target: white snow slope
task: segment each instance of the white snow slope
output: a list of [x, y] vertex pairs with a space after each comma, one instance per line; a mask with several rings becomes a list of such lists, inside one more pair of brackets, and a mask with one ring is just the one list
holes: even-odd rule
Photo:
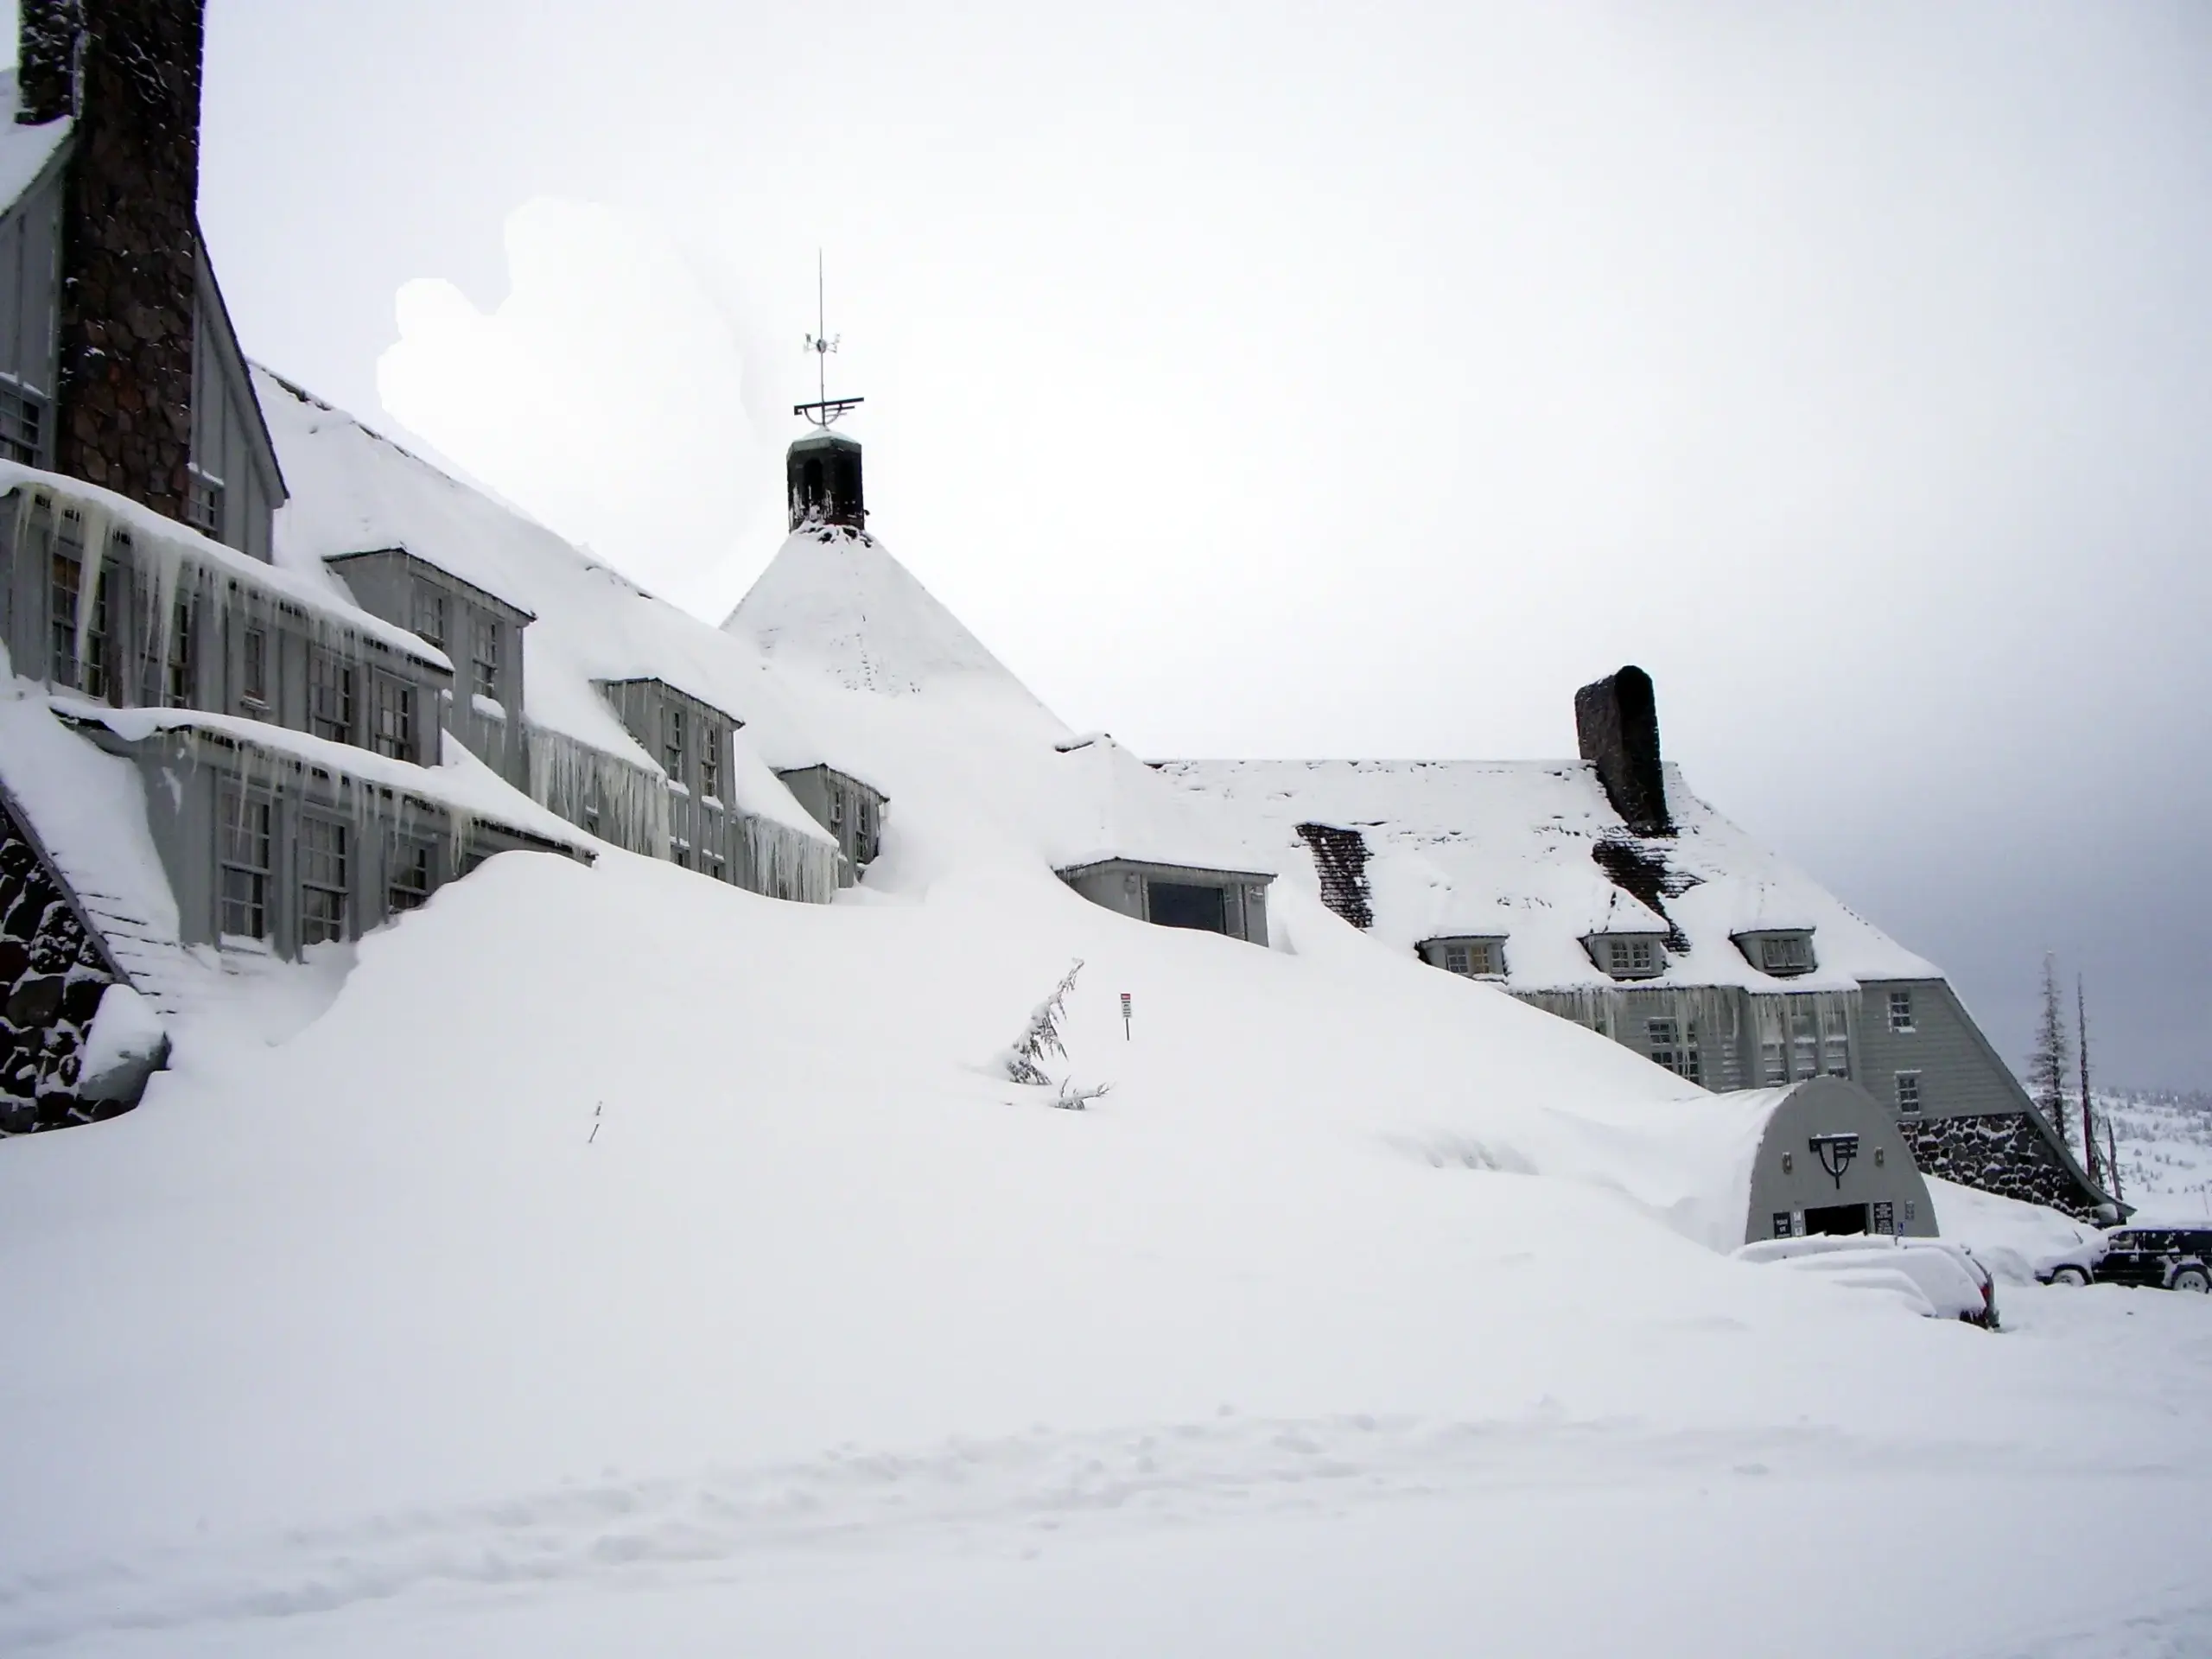
[[[1729, 1261], [1711, 1248], [1714, 1138], [1694, 1090], [1599, 1038], [1363, 939], [1300, 893], [1270, 907], [1277, 949], [1144, 926], [1084, 903], [1050, 873], [1082, 842], [1207, 832], [1200, 810], [1123, 754], [1077, 749], [1019, 687], [965, 664], [872, 691], [776, 651], [775, 695], [893, 797], [892, 842], [861, 890], [832, 907], [777, 904], [648, 860], [505, 855], [356, 946], [289, 973], [325, 1000], [279, 1041], [218, 1040], [189, 1014], [143, 1107], [110, 1123], [0, 1145], [0, 1651], [109, 1655], [1086, 1654], [2183, 1654], [2212, 1642], [2196, 1537], [2212, 1452], [2212, 1307], [2196, 1298], [2006, 1286], [2006, 1335], [1911, 1319], [1885, 1300]], [[1066, 1072], [1113, 1090], [1079, 1113], [1002, 1079], [990, 1062], [1075, 958]]]

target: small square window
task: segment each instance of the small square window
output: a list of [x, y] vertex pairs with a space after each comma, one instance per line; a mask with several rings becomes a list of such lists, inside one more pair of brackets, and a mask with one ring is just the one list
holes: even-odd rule
[[1895, 1075], [1896, 1100], [1897, 1110], [1902, 1114], [1917, 1114], [1923, 1109], [1922, 1076], [1918, 1071], [1900, 1071]]
[[1890, 992], [1888, 1001], [1890, 1031], [1894, 1034], [1910, 1034], [1916, 1030], [1912, 992], [1909, 989], [1897, 989]]
[[1469, 949], [1465, 944], [1446, 944], [1445, 950], [1445, 966], [1447, 971], [1461, 975], [1471, 974]]
[[1608, 972], [1618, 977], [1637, 977], [1656, 976], [1664, 962], [1656, 942], [1647, 938], [1608, 938], [1604, 944], [1604, 960]]

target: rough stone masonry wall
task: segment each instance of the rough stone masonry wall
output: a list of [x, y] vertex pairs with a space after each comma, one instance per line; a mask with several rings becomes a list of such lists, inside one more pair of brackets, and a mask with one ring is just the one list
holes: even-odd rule
[[77, 143], [64, 189], [57, 462], [59, 470], [117, 491], [170, 517], [182, 518], [187, 498], [195, 319], [197, 155], [203, 23], [203, 0], [86, 0], [82, 96]]
[[2093, 1219], [2096, 1200], [2065, 1166], [2032, 1119], [2024, 1112], [1921, 1120], [1901, 1118], [1898, 1124], [1923, 1173], [2012, 1198], [2048, 1205], [2082, 1220]]
[[124, 1110], [124, 1102], [82, 1103], [76, 1092], [86, 1038], [102, 996], [117, 977], [95, 937], [88, 931], [51, 875], [7, 802], [0, 801], [0, 1136], [61, 1127]]

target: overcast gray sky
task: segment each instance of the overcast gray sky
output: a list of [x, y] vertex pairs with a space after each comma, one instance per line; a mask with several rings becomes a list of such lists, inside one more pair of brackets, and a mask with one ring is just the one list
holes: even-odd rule
[[203, 223], [248, 351], [375, 422], [402, 426], [660, 591], [717, 620], [776, 548], [789, 404], [810, 388], [815, 249], [827, 248], [836, 391], [864, 393], [872, 522], [888, 544], [1061, 715], [1156, 754], [1540, 756], [1573, 752], [1573, 688], [1631, 659], [1655, 673], [1667, 747], [1700, 792], [1950, 973], [2007, 1057], [2023, 1057], [2043, 951], [2087, 974], [2103, 1073], [2112, 1081], [2212, 1087], [2212, 6], [2171, 3], [1191, 5], [564, 3], [560, 0], [213, 0], [206, 80]]

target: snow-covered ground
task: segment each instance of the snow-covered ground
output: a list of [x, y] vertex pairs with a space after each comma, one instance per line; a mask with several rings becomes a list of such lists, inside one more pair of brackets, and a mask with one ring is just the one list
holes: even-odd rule
[[[0, 1651], [94, 1655], [1105, 1654], [2177, 1655], [2212, 1649], [2199, 1540], [2212, 1452], [2212, 1301], [2015, 1281], [2067, 1223], [1939, 1186], [1942, 1225], [2009, 1262], [1999, 1335], [1914, 1318], [1891, 1300], [1725, 1256], [1726, 1181], [1742, 1173], [1725, 1104], [1592, 1033], [1363, 938], [1287, 880], [1269, 898], [1270, 948], [1141, 925], [1077, 899], [1052, 869], [1100, 850], [1198, 863], [1236, 828], [1106, 739], [1081, 745], [874, 543], [798, 536], [722, 635], [625, 599], [609, 643], [548, 579], [552, 711], [605, 671], [658, 671], [662, 643], [747, 720], [760, 753], [830, 757], [889, 795], [883, 855], [834, 906], [779, 903], [609, 848], [593, 863], [508, 853], [356, 944], [236, 976], [174, 1015], [175, 1062], [127, 1116], [0, 1147]], [[1111, 1090], [1077, 1112], [1007, 1077], [1001, 1056], [1074, 961], [1062, 1077]]]
[[[1800, 1275], [1732, 1264], [1667, 1224], [1688, 1170], [1654, 1130], [1685, 1092], [1668, 1073], [1495, 992], [1376, 951], [1314, 906], [1281, 918], [1297, 954], [1145, 927], [1087, 906], [1045, 875], [970, 873], [911, 901], [782, 906], [618, 853], [594, 868], [509, 854], [359, 946], [321, 1016], [276, 1046], [192, 1045], [130, 1117], [10, 1144], [0, 1160], [0, 1649], [84, 1653], [1354, 1652], [1494, 1652], [2061, 1654], [2199, 1652], [2212, 1636], [2196, 1538], [2212, 1451], [2212, 1305], [2161, 1294], [2005, 1287], [2005, 1335], [1932, 1324]], [[987, 1063], [1072, 957], [1070, 1064], [1115, 1091], [1080, 1114], [999, 1078]]]
[[2101, 1094], [2093, 1090], [2098, 1113], [2111, 1122], [2115, 1132], [2123, 1186], [2128, 1201], [2160, 1217], [2202, 1217], [2212, 1225], [2212, 1097], [2200, 1093], [2120, 1090]]

